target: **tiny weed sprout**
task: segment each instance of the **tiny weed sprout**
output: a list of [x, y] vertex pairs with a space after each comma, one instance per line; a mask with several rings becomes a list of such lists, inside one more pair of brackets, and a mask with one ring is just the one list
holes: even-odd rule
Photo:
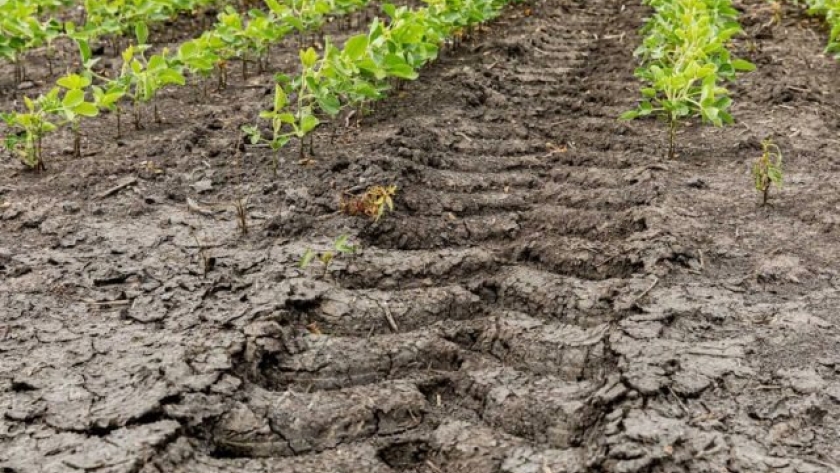
[[340, 204], [340, 211], [352, 216], [362, 215], [368, 217], [375, 222], [383, 216], [386, 211], [393, 211], [394, 208], [393, 199], [398, 189], [395, 185], [388, 186], [374, 186], [367, 189], [366, 192], [358, 196], [342, 197]]
[[357, 250], [357, 246], [348, 243], [349, 237], [346, 235], [340, 235], [333, 243], [331, 250], [317, 252], [311, 249], [307, 249], [299, 262], [299, 267], [303, 269], [307, 268], [316, 258], [323, 266], [324, 275], [326, 275], [330, 265], [335, 258], [340, 255], [345, 255], [354, 254]]
[[769, 138], [762, 141], [762, 145], [763, 151], [761, 156], [757, 158], [753, 166], [752, 173], [756, 190], [762, 194], [762, 206], [767, 205], [771, 186], [775, 185], [777, 188], [781, 188], [783, 179], [782, 166], [782, 154], [778, 146]]

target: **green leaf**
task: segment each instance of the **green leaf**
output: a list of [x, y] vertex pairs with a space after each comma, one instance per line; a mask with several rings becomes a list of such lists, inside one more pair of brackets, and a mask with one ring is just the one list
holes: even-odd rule
[[93, 58], [92, 51], [87, 40], [82, 39], [78, 39], [77, 44], [79, 49], [83, 64], [87, 63]]
[[273, 13], [280, 15], [285, 14], [288, 9], [285, 5], [281, 5], [277, 0], [264, 0], [266, 4]]
[[135, 24], [135, 35], [137, 39], [139, 45], [147, 44], [149, 33], [148, 27], [145, 22], [142, 21]]
[[306, 50], [302, 50], [300, 53], [300, 59], [303, 65], [307, 68], [311, 68], [317, 61], [318, 57], [317, 53], [314, 48], [311, 47]]
[[150, 59], [146, 67], [147, 71], [156, 71], [164, 69], [168, 66], [165, 58], [160, 55], [153, 55]]
[[394, 18], [396, 15], [396, 6], [390, 3], [386, 3], [382, 5], [382, 11], [390, 18]]
[[132, 46], [130, 46], [124, 50], [121, 54], [122, 59], [124, 63], [129, 63], [134, 57], [135, 52], [135, 48]]
[[158, 77], [161, 85], [174, 84], [183, 86], [186, 82], [184, 76], [179, 72], [173, 69], [168, 69], [161, 71]]
[[320, 123], [319, 119], [313, 115], [304, 115], [301, 119], [300, 125], [302, 134], [306, 134], [310, 132], [316, 128]]
[[344, 46], [343, 52], [350, 60], [355, 61], [359, 59], [365, 55], [369, 44], [367, 35], [358, 35], [348, 39]]
[[70, 75], [59, 78], [56, 82], [58, 85], [67, 89], [83, 89], [87, 87], [91, 82], [89, 78], [81, 76], [77, 74], [70, 74]]
[[85, 95], [84, 91], [78, 89], [68, 90], [62, 101], [62, 105], [68, 109], [72, 109], [80, 104], [84, 102]]
[[98, 115], [99, 109], [92, 103], [88, 102], [84, 102], [74, 107], [73, 111], [78, 115], [86, 117], [94, 117]]
[[317, 255], [313, 250], [307, 249], [301, 259], [299, 263], [299, 267], [304, 269], [310, 265]]
[[283, 89], [280, 85], [275, 86], [274, 110], [275, 112], [279, 111], [285, 107], [287, 103], [287, 96]]
[[251, 144], [255, 145], [259, 143], [261, 139], [261, 133], [257, 127], [248, 125], [241, 126], [241, 131], [248, 137]]
[[334, 243], [334, 247], [338, 252], [348, 254], [354, 253], [356, 250], [356, 246], [348, 244], [348, 237], [346, 234], [342, 234], [336, 239]]
[[622, 120], [631, 120], [635, 119], [639, 117], [639, 112], [636, 110], [632, 110], [630, 111], [624, 112], [624, 113], [620, 115], [619, 119]]
[[732, 66], [736, 71], [749, 72], [756, 70], [756, 66], [752, 63], [748, 61], [741, 59], [736, 59], [731, 62]]
[[340, 112], [341, 108], [341, 104], [338, 98], [332, 94], [321, 97], [318, 98], [318, 104], [321, 110], [325, 113], [331, 116], [335, 116]]
[[270, 143], [270, 146], [273, 151], [277, 151], [281, 149], [289, 143], [289, 137], [285, 135], [275, 137]]

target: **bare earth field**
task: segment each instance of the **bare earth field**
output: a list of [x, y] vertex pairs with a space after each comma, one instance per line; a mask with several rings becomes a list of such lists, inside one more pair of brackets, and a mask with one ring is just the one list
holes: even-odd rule
[[[6, 157], [0, 165], [0, 467], [2, 473], [336, 473], [837, 472], [840, 464], [840, 63], [822, 54], [826, 33], [791, 8], [781, 25], [766, 26], [771, 14], [761, 0], [739, 4], [746, 32], [733, 49], [759, 67], [731, 86], [737, 124], [722, 130], [693, 124], [681, 130], [679, 159], [665, 160], [666, 127], [653, 121], [618, 122], [639, 97], [632, 53], [640, 39], [636, 32], [650, 11], [638, 2], [549, 0], [510, 8], [489, 30], [443, 57], [357, 125], [357, 116], [330, 124], [317, 134], [312, 162], [300, 164], [293, 146], [273, 177], [269, 150], [239, 145], [237, 131], [271, 101], [271, 75], [231, 76], [231, 87], [203, 100], [189, 89], [167, 91], [160, 110], [166, 123], [128, 132], [117, 142], [114, 116], [98, 118], [86, 133], [81, 161], [70, 158], [70, 136], [50, 146], [45, 174], [30, 173]], [[749, 172], [766, 136], [772, 136], [785, 154], [785, 187], [761, 208]], [[376, 223], [339, 213], [339, 195], [377, 184], [399, 186], [395, 210]], [[296, 265], [307, 248], [325, 249], [343, 232], [363, 248], [354, 256], [340, 256], [327, 270]], [[240, 235], [232, 201], [247, 196], [249, 234]], [[272, 58], [275, 70], [288, 70], [297, 54], [292, 41]], [[4, 81], [0, 109], [10, 109], [20, 92]]]

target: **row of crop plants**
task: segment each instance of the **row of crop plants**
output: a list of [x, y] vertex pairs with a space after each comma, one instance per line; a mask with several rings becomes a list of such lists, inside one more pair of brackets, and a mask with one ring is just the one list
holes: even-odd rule
[[437, 57], [440, 45], [455, 33], [492, 19], [498, 15], [507, 0], [427, 0], [428, 7], [417, 9], [387, 5], [382, 7], [388, 18], [387, 23], [374, 18], [367, 32], [350, 37], [341, 49], [328, 42], [321, 54], [310, 48], [300, 53], [301, 73], [294, 77], [278, 76], [273, 107], [260, 113], [260, 118], [270, 124], [270, 135], [264, 136], [258, 124], [243, 128], [252, 143], [267, 142], [275, 153], [275, 170], [279, 159], [279, 153], [293, 138], [298, 140], [301, 159], [305, 153], [305, 139], [321, 122], [320, 116], [336, 116], [343, 108], [365, 110], [370, 103], [383, 98], [388, 90], [400, 81], [416, 79], [421, 68]]
[[755, 70], [755, 66], [746, 60], [733, 58], [728, 48], [729, 41], [742, 30], [737, 20], [738, 13], [729, 0], [646, 0], [655, 11], [642, 27], [643, 41], [635, 52], [641, 63], [634, 74], [646, 84], [641, 90], [643, 98], [636, 109], [623, 114], [621, 118], [626, 119], [648, 116], [657, 116], [668, 123], [669, 135], [668, 155], [672, 158], [676, 155], [676, 136], [680, 123], [693, 117], [699, 117], [705, 122], [720, 126], [731, 123], [733, 119], [729, 112], [732, 101], [724, 84], [735, 79], [736, 73]]
[[47, 59], [51, 69], [55, 51], [53, 46], [59, 38], [83, 39], [89, 42], [104, 37], [115, 38], [133, 30], [138, 23], [151, 24], [173, 19], [179, 14], [196, 12], [216, 2], [216, 0], [85, 0], [81, 3], [82, 15], [78, 25], [71, 21], [61, 21], [60, 17], [73, 15], [76, 2], [69, 0], [0, 0], [0, 57], [14, 65], [16, 83], [24, 80], [26, 55], [32, 49], [45, 47]]
[[[143, 21], [134, 25], [137, 42], [123, 51], [121, 72], [115, 77], [106, 77], [95, 73], [95, 62], [86, 39], [77, 39], [84, 66], [81, 71], [61, 77], [50, 91], [35, 98], [24, 97], [25, 111], [2, 114], [2, 119], [13, 132], [6, 135], [5, 144], [24, 164], [38, 170], [44, 170], [44, 141], [60, 127], [69, 127], [74, 135], [74, 154], [79, 157], [82, 121], [106, 110], [117, 114], [117, 135], [121, 133], [119, 117], [125, 104], [131, 104], [135, 127], [141, 127], [141, 112], [150, 103], [159, 122], [155, 97], [160, 89], [169, 85], [186, 85], [188, 76], [197, 84], [206, 83], [206, 78], [215, 70], [223, 79], [227, 62], [233, 58], [259, 57], [291, 31], [306, 31], [321, 26], [328, 15], [350, 12], [365, 5], [366, 0], [292, 0], [282, 4], [275, 0], [266, 0], [267, 12], [252, 11], [246, 21], [232, 9], [222, 13], [218, 24], [199, 38], [186, 42], [173, 54], [166, 50], [148, 56], [148, 28]], [[273, 109], [262, 113], [262, 117], [271, 122], [272, 136], [263, 138], [255, 125], [246, 129], [252, 142], [267, 141], [277, 152], [294, 137], [302, 142], [320, 123], [319, 116], [336, 114], [344, 107], [361, 107], [382, 97], [394, 81], [416, 79], [418, 69], [435, 58], [444, 39], [458, 30], [482, 23], [498, 15], [506, 0], [428, 0], [427, 8], [413, 9], [383, 6], [388, 21], [373, 20], [367, 33], [351, 37], [340, 50], [327, 40], [321, 56], [312, 47], [300, 53], [300, 74], [294, 77], [279, 76]], [[293, 95], [295, 99], [291, 104], [287, 98]]]

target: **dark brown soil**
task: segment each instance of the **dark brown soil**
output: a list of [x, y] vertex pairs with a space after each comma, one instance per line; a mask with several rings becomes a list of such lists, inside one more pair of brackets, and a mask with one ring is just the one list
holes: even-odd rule
[[[209, 473], [291, 473], [831, 472], [840, 470], [840, 279], [839, 64], [821, 53], [826, 34], [791, 10], [781, 26], [765, 26], [771, 14], [760, 0], [741, 5], [748, 33], [734, 47], [759, 67], [732, 86], [737, 124], [721, 130], [692, 124], [680, 131], [680, 159], [664, 160], [666, 128], [652, 121], [621, 123], [615, 118], [638, 98], [632, 53], [646, 9], [637, 2], [552, 0], [511, 9], [479, 39], [449, 52], [361, 123], [342, 119], [318, 132], [313, 163], [300, 165], [294, 148], [285, 151], [277, 178], [272, 175], [268, 150], [237, 146], [237, 130], [270, 101], [270, 75], [255, 76], [203, 101], [188, 90], [168, 91], [161, 105], [166, 122], [114, 139], [114, 116], [96, 120], [87, 132], [81, 161], [68, 156], [69, 135], [51, 148], [47, 174], [30, 174], [7, 158], [0, 169], [0, 472]], [[761, 208], [748, 171], [766, 136], [772, 136], [785, 152], [785, 187]], [[378, 184], [399, 186], [395, 210], [376, 223], [339, 213], [339, 195]], [[307, 248], [325, 249], [343, 232], [363, 248], [355, 256], [340, 256], [327, 270], [296, 265]], [[247, 197], [249, 234], [240, 235], [232, 202]], [[296, 54], [291, 46], [274, 58], [275, 69], [288, 68]]]

